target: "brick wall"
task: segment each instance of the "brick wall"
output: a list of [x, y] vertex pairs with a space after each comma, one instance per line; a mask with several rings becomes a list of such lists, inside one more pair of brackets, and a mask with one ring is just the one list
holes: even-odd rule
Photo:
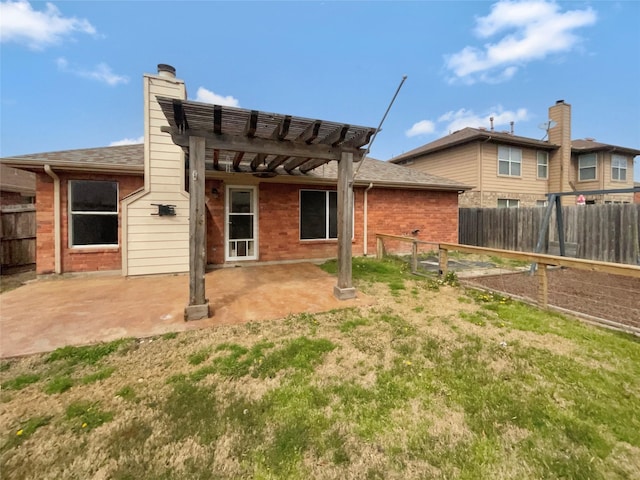
[[[375, 254], [376, 243], [375, 234], [380, 233], [399, 235], [408, 235], [415, 230], [420, 230], [417, 238], [428, 241], [456, 242], [458, 233], [458, 192], [444, 192], [373, 188], [368, 193], [368, 254]], [[299, 189], [336, 190], [329, 187], [262, 183], [259, 188], [259, 260], [264, 262], [275, 261], [331, 258], [337, 256], [337, 240], [300, 240], [299, 221]], [[216, 181], [207, 181], [206, 190], [208, 196], [207, 233], [207, 263], [224, 264], [224, 184]], [[354, 238], [352, 244], [353, 254], [358, 256], [364, 254], [364, 188], [356, 188], [354, 200], [355, 212]], [[210, 193], [216, 187], [220, 195], [214, 199]]]
[[[69, 248], [68, 212], [68, 188], [70, 180], [91, 180], [114, 181], [118, 182], [119, 200], [143, 186], [143, 178], [139, 176], [87, 174], [77, 173], [70, 174], [60, 172], [61, 192], [61, 243], [62, 249], [61, 264], [62, 272], [84, 272], [117, 270], [121, 269], [122, 216], [119, 212], [118, 233], [119, 245], [105, 248], [83, 247]], [[54, 233], [54, 194], [53, 181], [48, 175], [38, 172], [36, 184], [37, 237], [36, 242], [36, 266], [38, 274], [48, 274], [55, 272]]]

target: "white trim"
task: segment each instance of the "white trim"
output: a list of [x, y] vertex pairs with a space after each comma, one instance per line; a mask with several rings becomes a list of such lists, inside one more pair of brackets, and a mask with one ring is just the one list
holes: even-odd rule
[[[239, 185], [226, 185], [225, 188], [224, 243], [224, 248], [225, 262], [230, 261], [246, 261], [257, 260], [259, 257], [259, 224], [258, 219], [259, 215], [258, 206], [258, 193], [259, 191], [257, 186]], [[234, 190], [251, 191], [251, 196], [253, 219], [253, 233], [254, 251], [252, 256], [231, 256], [230, 251], [229, 227], [230, 191]]]

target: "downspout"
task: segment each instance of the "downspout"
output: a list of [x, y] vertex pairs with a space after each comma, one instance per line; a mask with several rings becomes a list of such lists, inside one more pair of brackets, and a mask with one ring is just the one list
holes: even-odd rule
[[61, 274], [61, 229], [60, 198], [60, 180], [57, 174], [51, 169], [50, 165], [44, 165], [44, 170], [47, 175], [53, 179], [54, 183], [54, 248], [55, 270], [55, 274]]
[[363, 255], [367, 257], [368, 251], [368, 191], [373, 187], [373, 183], [370, 183], [368, 187], [364, 191], [364, 209], [363, 220], [364, 224], [363, 233], [364, 238], [363, 243]]

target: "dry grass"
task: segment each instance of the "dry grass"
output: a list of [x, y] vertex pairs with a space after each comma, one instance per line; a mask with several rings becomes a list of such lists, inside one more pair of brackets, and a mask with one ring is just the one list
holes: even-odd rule
[[[634, 338], [593, 328], [499, 298], [484, 301], [458, 287], [434, 284], [399, 272], [388, 283], [364, 282], [358, 285], [379, 300], [375, 306], [169, 335], [150, 340], [122, 342], [102, 357], [85, 351], [80, 361], [36, 355], [2, 364], [2, 389], [0, 407], [1, 470], [5, 479], [104, 478], [235, 478], [399, 479], [444, 478], [640, 478], [640, 346]], [[45, 394], [48, 381], [65, 375], [73, 385], [63, 393]], [[5, 383], [27, 373], [40, 375], [37, 381], [23, 385]], [[532, 323], [519, 321], [524, 311]], [[108, 368], [111, 375], [93, 375]]]

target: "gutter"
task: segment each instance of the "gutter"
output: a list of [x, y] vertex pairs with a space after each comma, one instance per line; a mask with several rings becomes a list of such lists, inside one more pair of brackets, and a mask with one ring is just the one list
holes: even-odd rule
[[363, 220], [364, 224], [363, 229], [363, 237], [364, 235], [363, 244], [363, 255], [367, 257], [368, 251], [368, 191], [373, 187], [373, 183], [370, 183], [368, 187], [364, 191], [364, 207]]
[[55, 269], [55, 274], [61, 274], [61, 222], [60, 199], [60, 180], [58, 176], [47, 163], [44, 166], [44, 170], [47, 175], [53, 179], [54, 183], [54, 247]]

